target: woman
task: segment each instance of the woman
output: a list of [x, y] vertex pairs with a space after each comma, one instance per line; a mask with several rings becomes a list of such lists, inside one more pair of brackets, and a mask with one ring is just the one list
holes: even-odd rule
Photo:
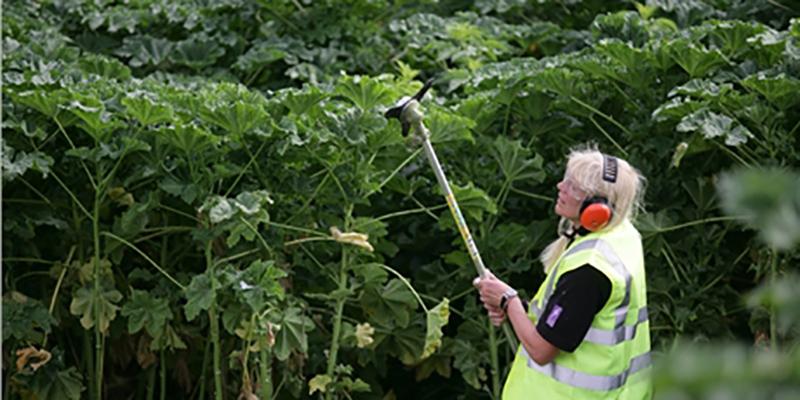
[[475, 282], [492, 323], [499, 326], [507, 316], [521, 344], [503, 389], [503, 399], [643, 399], [652, 397], [649, 379], [650, 351], [649, 326], [647, 318], [645, 274], [640, 235], [631, 222], [642, 198], [644, 178], [624, 160], [605, 155], [594, 149], [581, 149], [570, 152], [564, 178], [557, 186], [559, 191], [555, 211], [560, 216], [559, 237], [545, 249], [540, 258], [545, 268], [546, 278], [527, 308], [514, 289], [491, 274]]

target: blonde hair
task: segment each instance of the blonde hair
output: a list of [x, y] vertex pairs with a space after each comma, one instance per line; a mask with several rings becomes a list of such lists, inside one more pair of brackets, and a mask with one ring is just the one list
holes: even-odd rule
[[[632, 221], [642, 208], [645, 180], [641, 173], [624, 160], [617, 158], [617, 177], [616, 182], [609, 182], [603, 179], [604, 156], [593, 144], [577, 148], [573, 148], [568, 156], [567, 166], [565, 176], [573, 181], [589, 198], [595, 196], [605, 197], [613, 210], [613, 217], [601, 231], [612, 229], [627, 219]], [[539, 257], [544, 267], [546, 273], [550, 270], [565, 250], [569, 241], [567, 235], [578, 230], [580, 226], [567, 219], [562, 217], [558, 226], [559, 238], [546, 247]]]

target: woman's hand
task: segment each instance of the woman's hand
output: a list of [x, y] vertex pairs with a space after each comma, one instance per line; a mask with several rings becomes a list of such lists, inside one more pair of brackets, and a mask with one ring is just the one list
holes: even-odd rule
[[501, 326], [505, 319], [505, 313], [501, 310], [499, 308], [487, 307], [488, 311], [488, 316], [492, 324], [497, 327]]
[[488, 315], [493, 325], [497, 326], [501, 325], [505, 318], [505, 313], [500, 307], [501, 296], [511, 287], [495, 277], [492, 273], [487, 271], [485, 278], [476, 278], [473, 284], [480, 292], [480, 298], [488, 312]]

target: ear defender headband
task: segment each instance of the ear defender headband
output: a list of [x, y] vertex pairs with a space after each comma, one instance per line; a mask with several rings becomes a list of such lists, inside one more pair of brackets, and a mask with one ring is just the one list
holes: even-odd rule
[[[613, 217], [613, 208], [606, 197], [594, 196], [584, 200], [581, 206], [580, 213], [580, 222], [582, 227], [592, 232], [599, 230], [606, 226]], [[603, 154], [603, 180], [611, 183], [615, 183], [617, 179], [618, 169], [617, 158]]]

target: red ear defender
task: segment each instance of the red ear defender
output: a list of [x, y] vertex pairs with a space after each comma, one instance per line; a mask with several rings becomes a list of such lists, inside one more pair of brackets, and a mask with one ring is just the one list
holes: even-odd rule
[[609, 223], [613, 215], [612, 209], [608, 204], [607, 198], [602, 197], [593, 197], [584, 201], [581, 207], [580, 218], [581, 227], [593, 232], [603, 228]]
[[[594, 196], [585, 200], [582, 204], [580, 211], [580, 222], [582, 227], [592, 232], [602, 229], [609, 223], [613, 216], [613, 210], [606, 197]], [[613, 184], [617, 181], [618, 167], [617, 158], [603, 154], [603, 159], [602, 180]]]

